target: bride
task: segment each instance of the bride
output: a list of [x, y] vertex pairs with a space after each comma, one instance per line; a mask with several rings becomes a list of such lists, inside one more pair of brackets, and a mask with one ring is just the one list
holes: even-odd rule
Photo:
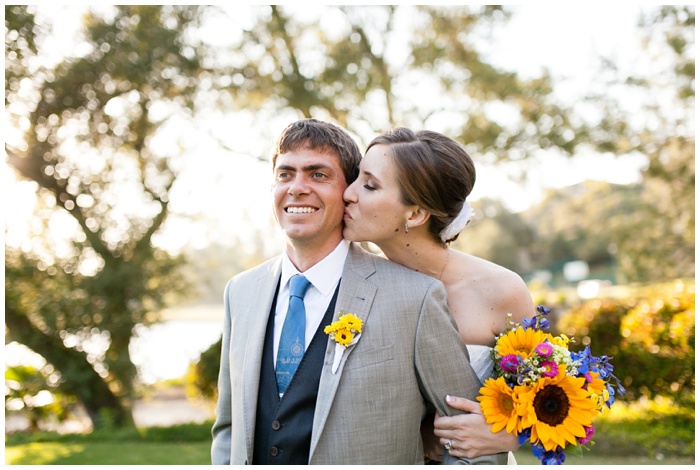
[[[397, 128], [375, 138], [369, 145], [360, 166], [360, 177], [346, 189], [344, 196], [346, 203], [344, 237], [351, 241], [368, 241], [374, 243], [390, 260], [440, 280], [446, 287], [449, 305], [464, 343], [468, 345], [473, 367], [483, 382], [490, 374], [492, 365], [487, 350], [495, 345], [495, 337], [506, 328], [506, 314], [512, 313], [512, 320], [518, 322], [535, 314], [534, 303], [524, 281], [514, 272], [483, 259], [449, 248], [448, 244], [456, 239], [471, 217], [472, 211], [467, 198], [475, 183], [475, 168], [472, 160], [456, 141], [430, 130], [414, 132], [405, 128]], [[518, 450], [518, 438], [503, 431], [493, 434], [482, 416], [478, 403], [459, 397], [450, 397], [451, 406], [469, 413], [450, 417], [427, 417], [423, 427], [425, 453], [430, 460], [442, 461], [445, 448], [454, 457], [472, 457]]]

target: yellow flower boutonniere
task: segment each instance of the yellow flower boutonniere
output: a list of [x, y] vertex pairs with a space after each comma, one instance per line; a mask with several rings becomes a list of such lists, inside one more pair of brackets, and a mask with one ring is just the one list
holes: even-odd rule
[[338, 321], [334, 322], [330, 325], [325, 327], [324, 333], [331, 335], [331, 338], [337, 343], [346, 347], [351, 344], [356, 334], [361, 334], [363, 325], [361, 319], [351, 313], [345, 314], [342, 308], [339, 313], [339, 317]]
[[339, 313], [339, 317], [338, 321], [334, 322], [330, 325], [324, 328], [324, 333], [328, 334], [336, 344], [336, 348], [332, 370], [333, 374], [337, 371], [345, 349], [351, 345], [355, 344], [361, 336], [363, 324], [362, 320], [352, 313], [345, 314], [342, 308]]

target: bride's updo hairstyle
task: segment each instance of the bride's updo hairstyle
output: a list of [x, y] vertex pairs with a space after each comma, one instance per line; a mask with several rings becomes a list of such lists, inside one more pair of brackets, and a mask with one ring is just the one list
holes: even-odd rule
[[468, 196], [474, 187], [476, 177], [474, 164], [471, 158], [457, 142], [443, 134], [426, 130], [415, 132], [406, 128], [399, 127], [388, 131], [373, 139], [368, 146], [367, 150], [376, 145], [387, 145], [397, 171], [396, 177], [400, 187], [403, 201], [407, 205], [417, 205], [431, 214], [429, 221], [429, 230], [434, 239], [440, 243], [449, 243], [457, 239], [459, 233], [448, 240], [442, 240], [440, 234], [460, 213]]

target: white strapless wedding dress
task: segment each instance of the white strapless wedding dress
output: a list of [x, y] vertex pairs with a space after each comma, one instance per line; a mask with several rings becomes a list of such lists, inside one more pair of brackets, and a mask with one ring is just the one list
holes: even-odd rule
[[471, 365], [478, 377], [481, 383], [483, 384], [487, 378], [491, 377], [493, 372], [493, 366], [494, 364], [490, 354], [492, 348], [488, 346], [478, 345], [466, 345], [469, 355]]
[[[492, 376], [494, 364], [490, 354], [492, 348], [488, 346], [478, 345], [466, 345], [469, 355], [471, 364], [482, 385], [486, 379]], [[508, 465], [517, 465], [517, 462], [512, 452], [509, 452], [508, 457]]]

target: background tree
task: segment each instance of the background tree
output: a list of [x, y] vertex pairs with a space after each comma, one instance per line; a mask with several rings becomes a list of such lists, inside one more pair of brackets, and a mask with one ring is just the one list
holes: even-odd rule
[[[572, 155], [573, 159], [585, 159], [590, 152], [608, 153], [621, 158], [631, 155], [641, 155], [649, 162], [640, 184], [620, 185], [590, 181], [571, 187], [548, 191], [541, 202], [519, 214], [511, 214], [504, 208], [478, 214], [474, 223], [460, 236], [468, 250], [504, 265], [527, 277], [532, 269], [554, 271], [556, 281], [561, 283], [561, 269], [567, 261], [583, 260], [589, 263], [591, 276], [620, 282], [652, 282], [693, 277], [695, 264], [695, 187], [694, 88], [695, 71], [694, 50], [694, 7], [662, 7], [640, 21], [640, 30], [645, 41], [635, 69], [623, 71], [607, 58], [602, 58], [601, 86], [591, 85], [582, 96], [573, 96], [576, 116], [586, 116], [587, 125], [577, 129], [580, 154]], [[525, 250], [531, 266], [515, 262], [516, 243], [509, 241], [522, 231], [515, 228], [507, 228], [503, 220], [510, 217], [521, 217], [533, 235]], [[504, 254], [494, 246], [512, 253]], [[478, 243], [485, 238], [488, 246]]]
[[5, 400], [5, 409], [23, 410], [29, 421], [29, 431], [39, 431], [42, 423], [48, 420], [62, 421], [68, 417], [75, 401], [74, 396], [68, 396], [47, 390], [47, 383], [51, 383], [51, 366], [38, 369], [30, 365], [16, 365], [5, 368], [5, 385], [6, 389]]
[[[105, 18], [87, 13], [81, 55], [66, 57], [54, 67], [37, 66], [34, 37], [45, 35], [28, 6], [6, 6], [6, 108], [26, 132], [20, 148], [6, 148], [9, 162], [23, 178], [34, 182], [40, 206], [36, 216], [37, 237], [20, 250], [6, 251], [6, 301], [5, 322], [11, 339], [26, 345], [46, 358], [61, 373], [61, 389], [80, 398], [96, 428], [101, 424], [100, 410], [109, 409], [116, 425], [132, 424], [131, 409], [136, 371], [128, 352], [134, 326], [155, 321], [168, 293], [184, 288], [176, 268], [183, 260], [153, 246], [152, 239], [168, 216], [169, 193], [177, 177], [177, 156], [183, 152], [178, 143], [163, 142], [162, 131], [178, 119], [191, 119], [203, 71], [190, 36], [197, 25], [197, 7], [124, 6], [112, 9]], [[46, 227], [57, 223], [69, 226], [73, 233], [63, 242], [54, 239]], [[106, 343], [101, 352], [89, 352], [90, 343]]]
[[561, 271], [565, 263], [580, 260], [588, 264], [590, 271], [590, 277], [615, 281], [622, 281], [617, 265], [618, 247], [623, 244], [629, 234], [623, 228], [623, 224], [619, 219], [625, 214], [634, 213], [640, 209], [640, 197], [642, 190], [639, 185], [620, 185], [599, 181], [586, 181], [574, 186], [557, 190], [549, 190], [543, 200], [522, 214], [534, 236], [530, 251], [534, 270], [553, 270], [558, 282], [565, 282], [561, 277]]
[[[229, 102], [237, 108], [256, 113], [259, 120], [291, 109], [301, 116], [333, 120], [368, 142], [376, 133], [396, 124], [416, 128], [433, 127], [459, 139], [484, 163], [507, 159], [519, 159], [535, 148], [555, 148], [567, 153], [573, 152], [578, 128], [569, 116], [569, 111], [552, 100], [552, 84], [548, 75], [525, 81], [514, 72], [501, 70], [488, 62], [481, 51], [488, 40], [490, 28], [507, 23], [509, 16], [501, 7], [325, 6], [314, 15], [298, 7], [266, 6], [252, 9], [250, 22], [222, 55], [228, 59], [221, 69], [231, 79], [220, 82], [230, 95]], [[218, 137], [226, 146], [235, 147], [230, 138]], [[509, 118], [502, 119], [504, 109]]]
[[588, 111], [601, 118], [588, 137], [598, 150], [617, 154], [642, 153], [648, 160], [648, 167], [643, 176], [642, 205], [631, 212], [621, 213], [615, 218], [602, 220], [601, 229], [616, 233], [620, 242], [617, 248], [621, 272], [628, 281], [650, 281], [694, 276], [695, 261], [695, 106], [695, 12], [693, 6], [664, 6], [642, 19], [641, 24], [645, 39], [644, 54], [633, 72], [624, 73], [609, 62], [601, 74], [601, 81], [605, 86], [605, 92], [591, 94], [588, 100]]
[[451, 246], [457, 249], [491, 261], [523, 275], [533, 270], [531, 252], [534, 242], [532, 228], [526, 222], [520, 214], [510, 212], [501, 201], [483, 198], [476, 202], [473, 206], [475, 213], [474, 217], [456, 241]]

